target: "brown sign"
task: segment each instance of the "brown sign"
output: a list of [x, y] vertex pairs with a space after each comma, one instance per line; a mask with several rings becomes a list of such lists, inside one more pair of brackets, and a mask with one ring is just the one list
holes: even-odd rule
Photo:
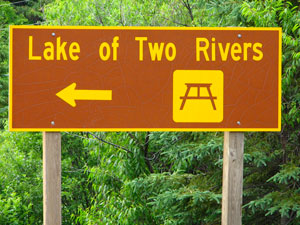
[[279, 131], [281, 127], [281, 28], [197, 28], [153, 27], [62, 27], [40, 26], [10, 26], [10, 131], [82, 131], [86, 130], [113, 131], [143, 131], [147, 130], [168, 131]]

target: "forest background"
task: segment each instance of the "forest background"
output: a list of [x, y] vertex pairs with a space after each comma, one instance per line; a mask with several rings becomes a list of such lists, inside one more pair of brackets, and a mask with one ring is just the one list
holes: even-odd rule
[[[0, 224], [42, 224], [43, 217], [42, 208], [42, 133], [9, 132], [7, 127], [8, 119], [8, 26], [13, 24], [52, 25], [133, 26], [205, 26], [282, 27], [282, 132], [245, 133], [243, 205], [243, 224], [300, 224], [300, 57], [300, 1], [268, 0], [261, 1], [247, 0], [114, 0], [18, 0], [8, 1], [0, 0], [0, 187]], [[223, 132], [62, 132], [62, 206], [63, 224], [193, 224], [220, 224], [221, 213]]]

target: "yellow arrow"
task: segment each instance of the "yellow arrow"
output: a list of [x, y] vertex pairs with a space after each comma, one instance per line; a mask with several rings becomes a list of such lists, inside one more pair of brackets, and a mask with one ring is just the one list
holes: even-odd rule
[[55, 94], [64, 101], [69, 104], [73, 107], [76, 107], [76, 103], [75, 100], [112, 100], [112, 90], [75, 90], [76, 87], [76, 83], [72, 83], [72, 84], [68, 86], [62, 90]]

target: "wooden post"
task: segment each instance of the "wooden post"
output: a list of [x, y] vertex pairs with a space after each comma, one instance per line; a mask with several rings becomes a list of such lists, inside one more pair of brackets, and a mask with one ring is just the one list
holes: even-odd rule
[[61, 225], [61, 134], [53, 132], [43, 132], [43, 215], [44, 225]]
[[223, 178], [222, 201], [222, 225], [242, 225], [242, 204], [243, 182], [243, 165], [244, 143], [244, 133], [224, 132], [224, 142], [223, 165]]

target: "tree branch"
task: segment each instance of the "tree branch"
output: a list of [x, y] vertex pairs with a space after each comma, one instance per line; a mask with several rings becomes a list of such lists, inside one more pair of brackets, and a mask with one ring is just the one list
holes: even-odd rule
[[182, 0], [184, 6], [187, 8], [192, 21], [194, 20], [194, 18], [192, 10], [190, 5], [189, 0], [183, 1], [185, 0]]
[[172, 20], [166, 17], [163, 16], [161, 17], [176, 24], [182, 26], [186, 26], [186, 27], [189, 25], [181, 23], [174, 20]]
[[[89, 134], [98, 140], [104, 143], [111, 145], [116, 148], [118, 149], [122, 149], [129, 153], [133, 154], [133, 152], [126, 148], [122, 146], [109, 142], [97, 136], [90, 132], [87, 132], [87, 134]], [[67, 132], [65, 133], [67, 133], [73, 136], [74, 136], [85, 139], [94, 140], [94, 139], [89, 138], [74, 134]]]
[[143, 147], [145, 161], [148, 168], [151, 173], [155, 173], [154, 172], [153, 168], [150, 162], [147, 157], [148, 153], [149, 144], [150, 132], [147, 132], [145, 140], [144, 149]]
[[142, 146], [142, 144], [131, 132], [127, 132], [128, 134], [134, 141], [137, 145]]
[[125, 150], [127, 152], [133, 154], [131, 153], [133, 152], [128, 149], [122, 146], [109, 142], [97, 136], [90, 132], [88, 132], [88, 133], [98, 140], [105, 143], [110, 145], [116, 148]]

